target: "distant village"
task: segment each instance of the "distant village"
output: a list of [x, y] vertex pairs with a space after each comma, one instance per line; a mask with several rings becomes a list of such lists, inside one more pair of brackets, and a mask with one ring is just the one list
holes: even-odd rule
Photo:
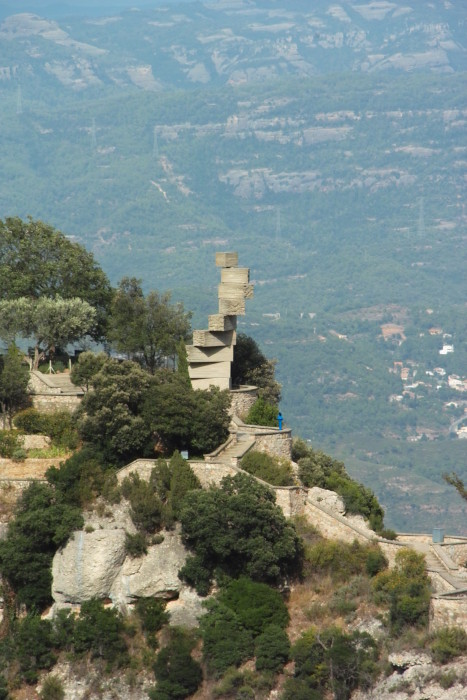
[[[403, 383], [403, 390], [401, 394], [394, 394], [389, 397], [390, 401], [402, 402], [405, 398], [412, 399], [423, 398], [424, 394], [420, 394], [421, 390], [436, 391], [446, 388], [454, 390], [460, 393], [467, 392], [467, 377], [454, 374], [448, 374], [445, 368], [441, 366], [423, 370], [418, 362], [411, 360], [406, 360], [404, 364], [402, 361], [395, 361], [390, 371], [399, 376]], [[461, 439], [467, 439], [467, 397], [446, 401], [443, 406], [445, 409], [454, 408], [463, 408], [464, 414], [452, 422], [450, 428], [450, 433]], [[454, 353], [454, 346], [451, 342], [452, 335], [444, 332], [442, 328], [433, 326], [427, 330], [431, 336], [439, 336], [443, 344], [438, 351], [439, 356], [444, 356]], [[382, 335], [385, 340], [398, 338], [401, 344], [405, 339], [403, 327], [396, 324], [385, 324], [381, 326]], [[422, 440], [422, 435], [411, 435], [407, 440], [414, 441]]]

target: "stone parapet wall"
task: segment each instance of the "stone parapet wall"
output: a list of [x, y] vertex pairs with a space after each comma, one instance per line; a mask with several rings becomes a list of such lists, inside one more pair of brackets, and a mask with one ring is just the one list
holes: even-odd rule
[[198, 478], [203, 488], [207, 488], [212, 485], [219, 486], [223, 478], [227, 476], [235, 476], [239, 470], [233, 466], [230, 466], [224, 463], [210, 463], [195, 461], [190, 461], [190, 466], [195, 474]]
[[240, 417], [246, 416], [258, 397], [258, 391], [257, 387], [251, 386], [245, 386], [230, 390], [231, 403], [229, 411], [229, 415], [233, 416], [236, 415]]
[[31, 396], [34, 409], [35, 407], [39, 412], [50, 413], [61, 410], [65, 410], [71, 413], [73, 413], [79, 406], [83, 397], [79, 396], [54, 394], [35, 394]]
[[360, 532], [341, 522], [333, 516], [328, 514], [308, 500], [305, 506], [304, 513], [310, 523], [318, 529], [324, 537], [332, 539], [337, 539], [351, 544], [355, 539], [362, 544], [368, 544], [369, 539]]
[[151, 459], [137, 459], [119, 470], [117, 473], [117, 477], [118, 483], [120, 483], [133, 472], [138, 474], [140, 478], [146, 481], [149, 481], [153, 468], [156, 466], [157, 460]]
[[261, 452], [263, 452], [290, 460], [292, 452], [292, 435], [290, 430], [277, 431], [278, 432], [272, 432], [255, 434], [255, 449]]
[[446, 626], [452, 626], [461, 627], [467, 630], [467, 598], [448, 599], [444, 598], [432, 598], [430, 604], [429, 630], [432, 632]]
[[453, 543], [449, 542], [445, 542], [445, 544], [438, 546], [442, 547], [442, 551], [445, 551], [453, 562], [454, 562], [460, 567], [464, 567], [467, 562], [467, 541], [463, 542]]
[[300, 515], [302, 514], [305, 506], [307, 495], [306, 489], [302, 487], [269, 487], [274, 490], [276, 498], [276, 503], [282, 510], [285, 516], [289, 518]]

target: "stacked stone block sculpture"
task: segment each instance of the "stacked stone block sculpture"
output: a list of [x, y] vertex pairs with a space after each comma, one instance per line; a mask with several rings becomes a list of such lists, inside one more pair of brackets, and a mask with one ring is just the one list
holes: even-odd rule
[[231, 366], [236, 338], [237, 316], [245, 314], [245, 300], [253, 297], [253, 286], [249, 282], [249, 268], [238, 268], [238, 254], [234, 252], [216, 253], [216, 266], [221, 267], [221, 282], [218, 288], [218, 294], [219, 312], [208, 316], [208, 330], [193, 330], [193, 344], [187, 347], [187, 354], [190, 380], [194, 389], [207, 389], [212, 385], [222, 389], [231, 389]]

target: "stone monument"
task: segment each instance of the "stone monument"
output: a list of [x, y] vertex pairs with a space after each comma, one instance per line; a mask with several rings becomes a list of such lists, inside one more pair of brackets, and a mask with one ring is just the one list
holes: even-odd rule
[[238, 254], [234, 252], [216, 253], [216, 266], [221, 267], [221, 282], [218, 288], [218, 313], [208, 316], [208, 330], [193, 330], [193, 344], [187, 347], [187, 355], [190, 377], [193, 389], [207, 389], [212, 385], [224, 390], [232, 388], [231, 375], [231, 366], [236, 338], [237, 316], [245, 314], [245, 300], [253, 297], [253, 286], [249, 282], [249, 268], [238, 268]]

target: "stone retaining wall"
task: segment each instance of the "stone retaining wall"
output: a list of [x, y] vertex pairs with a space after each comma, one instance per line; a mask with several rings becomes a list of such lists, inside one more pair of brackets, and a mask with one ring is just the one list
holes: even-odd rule
[[452, 599], [438, 598], [432, 598], [430, 604], [429, 632], [431, 632], [443, 627], [450, 626], [455, 626], [467, 629], [467, 598]]
[[449, 556], [457, 565], [461, 567], [465, 567], [467, 560], [467, 541], [463, 542], [453, 543], [447, 542], [441, 546], [443, 551], [445, 551]]
[[255, 445], [254, 449], [263, 452], [276, 456], [291, 460], [292, 450], [292, 431], [286, 427], [282, 430], [272, 427], [258, 426], [247, 424], [235, 417], [233, 421], [235, 428], [235, 432], [238, 434], [250, 435], [255, 438]]
[[52, 413], [56, 411], [63, 410], [73, 413], [80, 405], [82, 397], [77, 395], [49, 394], [35, 394], [31, 395], [33, 407], [42, 412], [47, 413]]
[[229, 415], [233, 416], [236, 415], [242, 417], [246, 416], [250, 409], [256, 401], [258, 394], [257, 387], [251, 386], [243, 386], [236, 389], [232, 389], [230, 392], [231, 399], [231, 403], [229, 411]]
[[302, 487], [268, 487], [274, 490], [276, 498], [276, 503], [282, 510], [285, 516], [289, 518], [298, 515], [302, 515], [306, 501], [307, 495], [306, 489]]
[[227, 476], [234, 476], [238, 473], [238, 469], [223, 463], [210, 463], [195, 461], [190, 461], [190, 466], [195, 474], [198, 478], [203, 488], [206, 488], [212, 485], [219, 486], [223, 478]]

